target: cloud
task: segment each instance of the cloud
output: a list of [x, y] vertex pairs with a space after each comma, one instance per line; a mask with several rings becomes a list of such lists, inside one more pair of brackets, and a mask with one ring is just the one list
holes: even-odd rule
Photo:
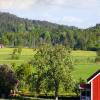
[[36, 0], [34, 0], [34, 3], [33, 1], [33, 0], [0, 0], [0, 9], [26, 9], [30, 8], [33, 4], [35, 4]]
[[77, 17], [70, 16], [66, 16], [62, 18], [62, 22], [65, 23], [82, 23], [83, 21], [83, 20]]
[[41, 5], [50, 6], [54, 6], [68, 8], [90, 8], [88, 7], [92, 8], [90, 7], [95, 7], [99, 6], [99, 2], [100, 4], [99, 0], [0, 0], [0, 9], [27, 9], [33, 7], [34, 7], [34, 5], [40, 6]]
[[37, 4], [38, 3], [46, 5], [49, 5], [50, 7], [50, 5], [62, 7], [71, 8], [90, 8], [100, 6], [99, 3], [100, 3], [99, 0], [51, 0], [53, 1], [49, 0], [37, 0]]

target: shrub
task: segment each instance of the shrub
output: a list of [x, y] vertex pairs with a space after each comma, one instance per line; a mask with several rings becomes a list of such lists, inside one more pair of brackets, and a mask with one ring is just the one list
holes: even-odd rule
[[95, 62], [100, 62], [100, 49], [98, 49], [97, 52], [97, 56], [95, 60]]
[[95, 60], [95, 62], [100, 62], [100, 56], [97, 56]]
[[4, 94], [7, 96], [10, 92], [11, 89], [12, 91], [15, 87], [18, 81], [14, 73], [11, 68], [7, 65], [0, 65], [0, 93], [1, 95]]
[[22, 50], [22, 48], [16, 48], [14, 49], [13, 50], [12, 57], [10, 58], [18, 60], [20, 57]]

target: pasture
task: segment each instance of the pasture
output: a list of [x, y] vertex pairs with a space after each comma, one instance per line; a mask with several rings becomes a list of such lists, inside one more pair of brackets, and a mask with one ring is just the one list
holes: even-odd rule
[[[72, 51], [71, 55], [72, 57], [74, 68], [73, 72], [72, 73], [73, 77], [77, 80], [80, 78], [85, 79], [85, 80], [93, 73], [97, 70], [100, 69], [100, 63], [95, 63], [96, 52], [90, 51], [83, 51], [80, 50], [76, 51]], [[16, 63], [16, 65], [19, 65], [23, 63], [26, 63], [32, 59], [33, 56], [34, 58], [35, 51], [33, 49], [23, 48], [22, 51], [20, 58], [17, 60], [13, 60], [11, 59], [11, 55], [13, 51], [14, 48], [1, 48], [0, 51], [0, 64], [7, 64], [11, 65], [12, 63]]]
[[18, 60], [14, 59], [14, 61], [11, 57], [12, 53], [14, 48], [3, 48], [1, 49], [0, 50], [0, 64], [7, 64], [16, 63], [17, 65], [21, 65], [20, 64], [28, 62], [32, 57], [34, 54], [33, 49], [23, 48], [22, 51], [20, 58]]

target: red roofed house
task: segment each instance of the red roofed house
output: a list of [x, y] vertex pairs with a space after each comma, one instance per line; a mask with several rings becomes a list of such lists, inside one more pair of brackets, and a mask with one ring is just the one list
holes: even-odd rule
[[80, 100], [100, 100], [100, 70], [99, 70], [96, 72], [91, 76], [87, 79], [88, 84], [80, 84], [80, 88], [79, 86], [81, 94], [80, 95]]

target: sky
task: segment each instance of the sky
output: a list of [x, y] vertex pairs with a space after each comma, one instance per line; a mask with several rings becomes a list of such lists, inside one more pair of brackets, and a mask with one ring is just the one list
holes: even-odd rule
[[36, 20], [47, 21], [60, 24], [71, 26], [75, 26], [81, 28], [87, 28], [93, 26], [94, 26], [99, 23], [100, 23], [100, 0], [0, 0], [0, 11], [3, 12], [8, 12], [17, 15], [19, 17], [31, 19]]

